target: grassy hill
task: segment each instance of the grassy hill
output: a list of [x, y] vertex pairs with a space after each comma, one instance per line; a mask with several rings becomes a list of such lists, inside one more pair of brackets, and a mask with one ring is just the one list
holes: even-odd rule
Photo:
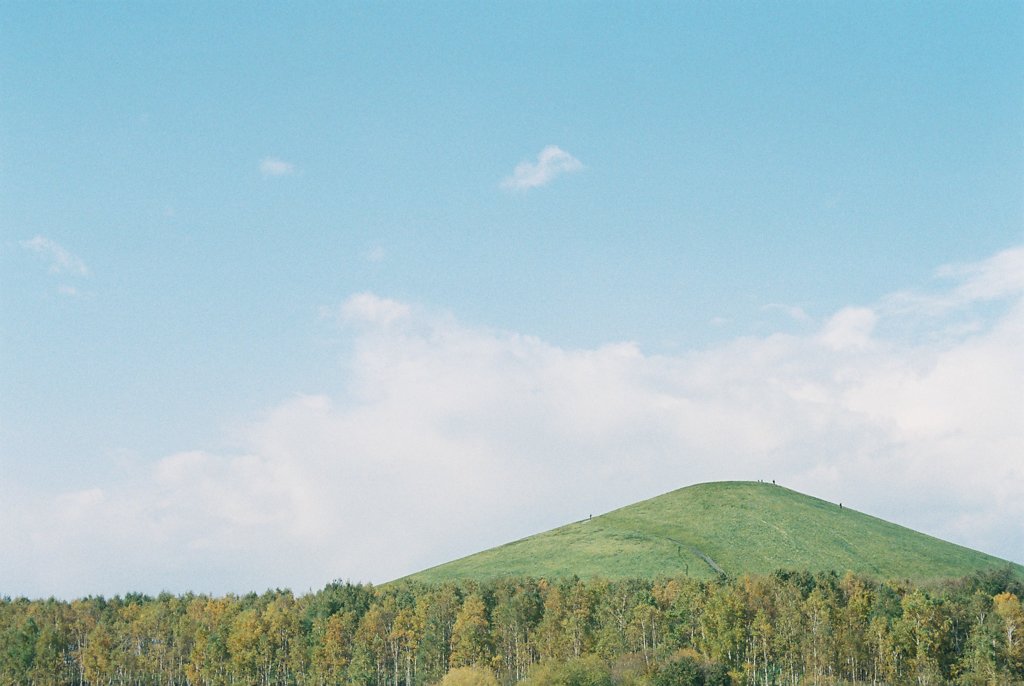
[[755, 482], [717, 482], [691, 486], [419, 572], [409, 578], [427, 582], [470, 578], [479, 580], [504, 576], [560, 577], [567, 576], [618, 578], [687, 574], [694, 577], [711, 577], [719, 574], [768, 573], [781, 568], [816, 571], [852, 571], [882, 578], [924, 580], [962, 576], [988, 568], [1010, 566], [1024, 580], [1024, 567], [914, 531], [844, 507], [771, 484]]

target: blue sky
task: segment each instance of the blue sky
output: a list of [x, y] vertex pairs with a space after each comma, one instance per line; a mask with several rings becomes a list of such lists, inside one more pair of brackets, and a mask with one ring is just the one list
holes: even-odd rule
[[[1024, 240], [1024, 10], [1019, 3], [870, 3], [248, 4], [5, 4], [0, 10], [0, 383], [1, 539], [19, 553], [0, 562], [1, 592], [32, 594], [315, 586], [338, 576], [380, 581], [455, 554], [702, 479], [779, 477], [816, 494], [857, 501], [870, 512], [1022, 562], [1024, 484], [1020, 355], [1020, 248]], [[533, 474], [512, 498], [487, 484], [505, 472]], [[967, 415], [966, 397], [988, 417], [952, 429], [940, 419]], [[432, 486], [445, 502], [424, 500], [418, 488], [448, 468], [452, 479]], [[369, 536], [405, 542], [381, 563]], [[596, 444], [578, 426], [601, 434], [613, 415], [622, 432]], [[184, 507], [183, 488], [208, 483], [208, 498]], [[81, 550], [44, 532], [74, 529], [79, 521]], [[979, 448], [992, 463], [988, 479], [971, 476]], [[895, 460], [890, 482], [875, 482], [880, 460]], [[918, 478], [931, 482], [934, 499], [912, 493]], [[540, 432], [537, 408], [562, 421]], [[636, 407], [601, 403], [636, 391]], [[238, 573], [237, 559], [260, 560], [260, 570]], [[329, 503], [358, 501], [368, 493], [367, 512]], [[119, 576], [104, 566], [113, 555], [127, 561]], [[205, 542], [188, 528], [221, 532]], [[754, 398], [772, 410], [752, 417]], [[351, 540], [344, 555], [328, 542]]]

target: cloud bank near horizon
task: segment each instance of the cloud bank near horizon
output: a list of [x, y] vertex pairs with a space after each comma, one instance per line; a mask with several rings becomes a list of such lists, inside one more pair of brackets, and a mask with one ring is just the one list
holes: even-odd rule
[[203, 448], [167, 455], [53, 498], [27, 492], [9, 481], [0, 488], [0, 572], [9, 593], [73, 596], [143, 590], [247, 591], [285, 585], [302, 592], [337, 578], [382, 582], [449, 559], [699, 481], [763, 478], [1019, 562], [1024, 538], [1024, 322], [1024, 246], [974, 264], [943, 267], [931, 289], [893, 294], [872, 305], [843, 307], [804, 333], [748, 337], [676, 355], [650, 355], [629, 341], [575, 350], [523, 334], [464, 324], [455, 317], [368, 293], [355, 294], [331, 311], [353, 344], [345, 362], [345, 392], [287, 398], [247, 425], [232, 453]]

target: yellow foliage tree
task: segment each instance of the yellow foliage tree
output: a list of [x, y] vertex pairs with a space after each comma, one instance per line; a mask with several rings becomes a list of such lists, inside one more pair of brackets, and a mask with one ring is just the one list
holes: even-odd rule
[[1007, 660], [1011, 668], [1024, 675], [1024, 623], [1024, 608], [1016, 595], [1005, 591], [993, 597], [993, 608], [995, 612], [1003, 621]]
[[452, 639], [452, 650], [450, 660], [452, 667], [458, 667], [487, 664], [489, 651], [489, 625], [483, 600], [475, 593], [466, 598], [454, 624]]
[[439, 682], [439, 686], [498, 686], [498, 682], [493, 673], [489, 670], [481, 667], [469, 666], [454, 668], [447, 673], [443, 679]]

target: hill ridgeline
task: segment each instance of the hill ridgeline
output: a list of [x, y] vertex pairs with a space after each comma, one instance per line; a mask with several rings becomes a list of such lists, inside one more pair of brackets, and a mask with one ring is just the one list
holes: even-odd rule
[[769, 483], [753, 482], [715, 482], [695, 485], [424, 570], [407, 578], [428, 583], [467, 578], [481, 580], [508, 576], [606, 578], [677, 576], [708, 578], [720, 575], [767, 574], [779, 569], [793, 570], [851, 572], [887, 579], [928, 580], [964, 576], [987, 569], [1010, 567], [1017, 576], [1024, 579], [1022, 566], [905, 528], [854, 510]]

